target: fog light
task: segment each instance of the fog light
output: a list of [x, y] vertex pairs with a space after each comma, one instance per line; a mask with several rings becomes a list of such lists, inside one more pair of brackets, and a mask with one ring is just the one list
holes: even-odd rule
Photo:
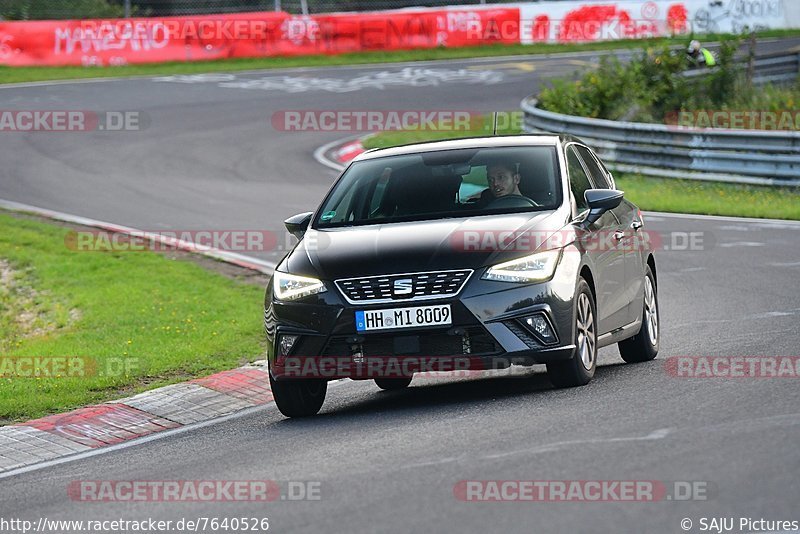
[[295, 335], [281, 335], [278, 343], [279, 353], [279, 357], [285, 357], [289, 355], [294, 345], [299, 338], [299, 336]]
[[525, 326], [543, 342], [546, 344], [556, 343], [557, 338], [547, 318], [542, 314], [534, 314], [536, 315], [526, 317], [522, 320]]

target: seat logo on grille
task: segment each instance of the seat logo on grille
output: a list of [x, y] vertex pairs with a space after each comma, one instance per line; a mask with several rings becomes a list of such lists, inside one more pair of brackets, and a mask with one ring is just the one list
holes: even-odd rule
[[398, 279], [393, 282], [393, 295], [397, 296], [410, 295], [413, 291], [413, 283], [412, 279]]

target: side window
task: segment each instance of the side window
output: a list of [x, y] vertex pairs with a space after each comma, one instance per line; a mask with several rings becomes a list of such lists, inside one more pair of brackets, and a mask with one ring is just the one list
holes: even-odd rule
[[614, 178], [612, 174], [602, 160], [595, 154], [595, 159], [604, 173], [612, 189], [616, 189], [616, 186]]
[[587, 148], [576, 144], [575, 147], [581, 156], [589, 171], [594, 182], [598, 188], [603, 188], [607, 189], [611, 188], [611, 185], [604, 170], [600, 167], [592, 152]]
[[355, 188], [348, 190], [344, 196], [339, 198], [333, 206], [335, 209], [322, 214], [320, 220], [325, 223], [340, 223], [349, 220], [350, 207], [354, 194]]
[[567, 160], [570, 184], [571, 190], [576, 200], [578, 214], [588, 209], [588, 205], [585, 199], [584, 192], [589, 189], [592, 189], [592, 185], [581, 163], [574, 146], [570, 146], [567, 150]]

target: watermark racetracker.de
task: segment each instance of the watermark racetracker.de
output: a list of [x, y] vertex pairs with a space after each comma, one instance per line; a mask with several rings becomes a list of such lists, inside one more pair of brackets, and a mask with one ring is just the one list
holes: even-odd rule
[[783, 379], [800, 378], [800, 356], [673, 356], [665, 359], [664, 368], [668, 375], [675, 378], [693, 378], [738, 379], [749, 378], [766, 379], [770, 378]]
[[110, 377], [132, 376], [138, 372], [140, 363], [138, 358], [129, 356], [121, 357], [109, 357], [99, 358], [84, 356], [9, 356], [0, 355], [0, 379], [32, 379]]
[[716, 484], [708, 481], [687, 480], [681, 481], [637, 480], [461, 480], [454, 485], [453, 492], [455, 499], [464, 502], [528, 502], [532, 503], [573, 502], [587, 503], [592, 502], [648, 502], [671, 501], [707, 501], [717, 494]]
[[322, 501], [322, 485], [321, 481], [297, 480], [282, 481], [272, 480], [74, 480], [67, 485], [67, 494], [72, 501], [87, 503], [136, 502], [146, 503], [183, 502], [263, 502], [286, 501]]
[[444, 132], [456, 133], [496, 127], [498, 131], [511, 130], [521, 130], [525, 115], [521, 112], [497, 112], [491, 115], [475, 110], [457, 109], [439, 110], [421, 109], [357, 109], [345, 110], [323, 109], [294, 109], [276, 111], [271, 116], [271, 124], [276, 131], [287, 132], [344, 132], [417, 131]]
[[136, 132], [141, 131], [149, 127], [151, 123], [149, 115], [141, 111], [122, 110], [112, 111], [64, 110], [49, 110], [41, 109], [19, 110], [0, 109], [0, 132], [13, 133], [29, 133], [34, 132], [57, 133], [116, 132]]
[[520, 251], [553, 250], [573, 244], [587, 251], [622, 251], [657, 250], [678, 252], [685, 251], [695, 252], [710, 250], [715, 246], [716, 240], [714, 234], [706, 231], [689, 232], [681, 231], [660, 232], [648, 230], [628, 231], [620, 235], [618, 230], [588, 232], [581, 230], [568, 229], [555, 231], [547, 230], [461, 230], [453, 232], [448, 240], [453, 250], [463, 252]]
[[673, 129], [690, 131], [708, 129], [723, 130], [751, 130], [774, 131], [800, 131], [800, 110], [762, 110], [744, 109], [742, 110], [704, 110], [684, 111], [669, 113], [665, 119], [666, 125]]
[[246, 252], [260, 252], [291, 249], [297, 240], [286, 231], [281, 233], [264, 230], [216, 229], [205, 229], [201, 230], [174, 230], [136, 231], [124, 233], [102, 230], [73, 230], [66, 232], [64, 240], [65, 246], [70, 250], [84, 252], [137, 252], [152, 251], [157, 252], [174, 250], [178, 248], [200, 251], [215, 250]]

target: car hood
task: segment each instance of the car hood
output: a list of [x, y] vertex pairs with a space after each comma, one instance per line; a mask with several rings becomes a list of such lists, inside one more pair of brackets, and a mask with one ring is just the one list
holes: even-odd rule
[[[309, 229], [302, 240], [280, 265], [279, 270], [328, 280], [364, 276], [458, 269], [476, 269], [527, 255], [534, 251], [536, 240], [560, 229], [565, 224], [556, 211], [447, 219], [432, 221], [410, 222], [319, 230]], [[523, 236], [527, 236], [530, 241], [523, 246]]]

